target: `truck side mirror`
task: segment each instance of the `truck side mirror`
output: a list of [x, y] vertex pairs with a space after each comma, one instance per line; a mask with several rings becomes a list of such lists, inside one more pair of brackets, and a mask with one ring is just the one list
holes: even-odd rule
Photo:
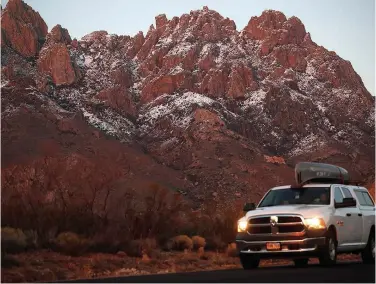
[[356, 206], [356, 200], [354, 198], [350, 197], [351, 198], [343, 198], [343, 199], [342, 203], [336, 203], [334, 204], [335, 208], [339, 208], [354, 207]]
[[255, 203], [246, 203], [243, 208], [244, 213], [245, 212], [253, 210], [255, 210], [256, 206]]

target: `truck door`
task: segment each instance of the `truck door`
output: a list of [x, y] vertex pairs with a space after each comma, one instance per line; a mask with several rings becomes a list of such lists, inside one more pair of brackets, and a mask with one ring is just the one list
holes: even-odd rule
[[[348, 234], [346, 232], [347, 222], [345, 222], [346, 210], [348, 208], [336, 208], [334, 212], [334, 219], [335, 223], [334, 224], [336, 228], [338, 245], [339, 247], [349, 242], [348, 238]], [[333, 199], [334, 197], [334, 202], [338, 203], [342, 203], [344, 197], [342, 191], [341, 192], [340, 187], [337, 186], [332, 190], [334, 190]]]
[[362, 241], [363, 245], [366, 245], [369, 235], [371, 227], [375, 224], [375, 208], [374, 203], [367, 190], [360, 188], [356, 188], [358, 189], [354, 189], [354, 192], [358, 202], [360, 211], [361, 211], [363, 221], [363, 234]]
[[[358, 206], [359, 206], [358, 201], [356, 207], [350, 207], [344, 208], [346, 212], [344, 218], [344, 222], [348, 223], [347, 224], [346, 228], [347, 232], [346, 234], [348, 238], [348, 245], [353, 245], [358, 246], [362, 243], [363, 229], [363, 221], [362, 214]], [[345, 198], [353, 198], [357, 200], [355, 196], [353, 196], [348, 187], [341, 186], [342, 193]]]

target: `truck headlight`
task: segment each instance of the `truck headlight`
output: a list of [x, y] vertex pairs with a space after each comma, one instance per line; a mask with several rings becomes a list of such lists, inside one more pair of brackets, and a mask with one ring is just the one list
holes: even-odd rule
[[247, 227], [247, 225], [248, 225], [246, 220], [241, 220], [239, 221], [238, 222], [238, 232], [242, 232], [246, 231]]
[[321, 218], [308, 218], [306, 219], [305, 220], [305, 225], [306, 225], [308, 229], [325, 229], [326, 227], [325, 221]]

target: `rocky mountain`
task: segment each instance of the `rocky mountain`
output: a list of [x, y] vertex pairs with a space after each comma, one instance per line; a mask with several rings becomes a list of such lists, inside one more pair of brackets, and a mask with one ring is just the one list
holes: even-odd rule
[[[119, 175], [119, 192], [131, 188], [142, 188], [151, 182], [158, 183], [183, 195], [197, 204], [210, 200], [231, 202], [236, 199], [256, 201], [272, 186], [292, 183], [295, 163], [306, 160], [334, 163], [349, 170], [353, 179], [366, 183], [374, 180], [374, 100], [349, 62], [314, 42], [300, 20], [295, 17], [288, 18], [281, 12], [269, 10], [251, 18], [247, 26], [239, 31], [233, 21], [206, 7], [171, 19], [158, 15], [146, 34], [140, 32], [134, 37], [110, 34], [105, 31], [95, 31], [78, 40], [71, 38], [67, 30], [58, 24], [49, 31], [41, 16], [21, 0], [10, 0], [2, 13], [1, 20], [2, 52], [1, 90], [2, 94], [2, 177], [20, 175], [9, 183], [7, 189], [30, 190], [29, 178], [48, 156], [49, 166], [60, 161], [59, 171], [65, 173], [75, 165], [77, 173], [81, 171], [81, 163], [106, 165], [101, 171], [125, 170], [126, 176]], [[69, 186], [87, 182], [87, 175], [79, 179], [64, 179]]]

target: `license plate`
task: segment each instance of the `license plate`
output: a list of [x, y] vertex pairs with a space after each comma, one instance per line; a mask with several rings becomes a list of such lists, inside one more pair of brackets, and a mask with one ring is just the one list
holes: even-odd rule
[[273, 251], [277, 250], [281, 250], [281, 246], [280, 243], [266, 243], [266, 249], [269, 250], [273, 250]]

